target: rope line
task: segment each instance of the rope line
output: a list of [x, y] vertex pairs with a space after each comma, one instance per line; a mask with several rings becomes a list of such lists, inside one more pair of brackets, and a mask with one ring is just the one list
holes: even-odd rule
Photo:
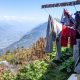
[[49, 16], [50, 14], [45, 8], [44, 10]]

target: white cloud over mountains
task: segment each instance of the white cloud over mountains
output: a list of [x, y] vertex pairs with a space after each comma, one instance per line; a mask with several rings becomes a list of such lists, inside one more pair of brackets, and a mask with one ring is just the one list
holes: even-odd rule
[[44, 22], [46, 20], [42, 17], [36, 17], [24, 16], [0, 16], [0, 21], [12, 21], [23, 22], [27, 22], [25, 21], [30, 22], [32, 22], [37, 24], [38, 23]]
[[22, 16], [24, 17], [12, 16], [0, 16], [0, 20], [5, 20], [9, 21], [13, 20], [14, 21], [18, 21], [29, 20], [29, 21], [34, 19], [29, 17], [26, 17]]

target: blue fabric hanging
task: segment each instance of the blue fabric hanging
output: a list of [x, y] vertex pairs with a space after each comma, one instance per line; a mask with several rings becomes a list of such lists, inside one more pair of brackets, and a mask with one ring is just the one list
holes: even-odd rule
[[66, 26], [75, 27], [75, 20], [69, 13], [65, 8], [63, 11], [63, 13], [61, 19], [61, 23]]

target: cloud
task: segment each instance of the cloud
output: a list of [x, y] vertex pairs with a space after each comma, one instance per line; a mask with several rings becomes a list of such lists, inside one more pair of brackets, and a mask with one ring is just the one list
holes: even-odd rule
[[24, 17], [12, 16], [0, 16], [0, 20], [8, 20], [6, 21], [15, 20], [17, 21], [22, 20], [26, 20], [30, 18]]
[[0, 16], [0, 21], [12, 21], [23, 22], [27, 22], [25, 21], [29, 22], [33, 22], [38, 23], [36, 22], [40, 23], [38, 22], [44, 22], [45, 20], [45, 18], [37, 16], [38, 17], [26, 16]]

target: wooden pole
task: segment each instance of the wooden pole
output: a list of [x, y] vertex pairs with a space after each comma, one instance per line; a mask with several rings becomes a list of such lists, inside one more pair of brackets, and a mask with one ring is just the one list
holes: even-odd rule
[[60, 3], [50, 4], [48, 4], [42, 5], [42, 8], [47, 8], [58, 7], [71, 6], [75, 5], [79, 5], [80, 4], [80, 0], [77, 1], [67, 2]]

